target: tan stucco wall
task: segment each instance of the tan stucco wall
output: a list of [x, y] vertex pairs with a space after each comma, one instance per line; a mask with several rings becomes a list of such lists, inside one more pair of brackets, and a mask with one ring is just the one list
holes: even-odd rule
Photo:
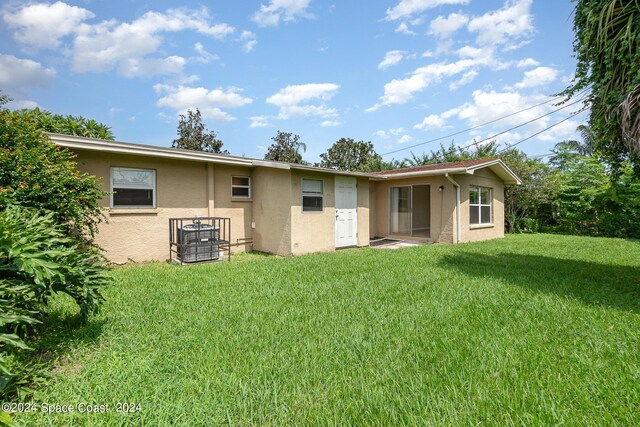
[[[291, 176], [291, 254], [296, 255], [307, 253], [330, 251], [335, 250], [335, 199], [334, 176], [330, 174], [301, 171], [293, 170]], [[324, 202], [324, 208], [322, 212], [302, 212], [302, 197], [301, 188], [302, 178], [323, 180]]]
[[[107, 213], [107, 222], [100, 223], [96, 241], [106, 252], [106, 256], [113, 262], [120, 263], [130, 260], [137, 262], [153, 260], [164, 260], [169, 258], [169, 232], [168, 228], [169, 218], [176, 217], [189, 217], [197, 215], [208, 216], [208, 206], [206, 184], [207, 172], [205, 163], [172, 160], [152, 159], [146, 157], [85, 151], [77, 151], [78, 169], [99, 177], [103, 191], [110, 191], [110, 167], [126, 167], [156, 169], [156, 209], [120, 210], [113, 210]], [[105, 196], [101, 203], [103, 207], [109, 208], [109, 197]]]
[[358, 189], [357, 194], [357, 199], [358, 205], [357, 210], [358, 232], [358, 246], [368, 246], [370, 238], [370, 225], [369, 227], [370, 216], [369, 179], [357, 179], [357, 185]]
[[[291, 174], [291, 207], [290, 211], [291, 223], [291, 254], [296, 255], [315, 252], [331, 251], [335, 250], [335, 176], [331, 174], [293, 170]], [[369, 242], [369, 183], [367, 178], [359, 178], [357, 182], [357, 246], [368, 246]], [[303, 178], [323, 180], [324, 193], [324, 208], [322, 212], [302, 212], [302, 201], [301, 184]]]
[[231, 197], [231, 182], [232, 176], [242, 176], [251, 177], [252, 195], [256, 193], [253, 190], [254, 180], [252, 177], [252, 169], [240, 166], [232, 166], [216, 164], [214, 168], [214, 216], [227, 218], [231, 218], [231, 243], [237, 245], [232, 247], [232, 252], [237, 252], [250, 251], [251, 247], [250, 243], [243, 243], [245, 239], [252, 237], [252, 230], [251, 225], [253, 218], [252, 199], [235, 199]]
[[291, 254], [291, 175], [289, 170], [258, 167], [253, 170], [253, 218], [256, 227], [253, 231], [253, 246], [255, 250], [286, 256]]
[[[502, 180], [489, 169], [480, 169], [472, 175], [457, 175], [456, 180], [461, 186], [461, 219], [462, 229], [461, 242], [469, 242], [499, 238], [504, 237], [504, 184]], [[469, 225], [469, 187], [473, 185], [487, 187], [492, 189], [492, 210], [493, 220], [491, 226], [474, 227]]]
[[[448, 243], [453, 243], [456, 224], [455, 215], [455, 189], [452, 183], [443, 176], [436, 176], [432, 177], [421, 177], [369, 182], [373, 188], [370, 192], [373, 201], [371, 210], [370, 219], [374, 225], [371, 226], [371, 235], [379, 237], [390, 236], [389, 221], [389, 201], [390, 187], [395, 186], [418, 185], [430, 185], [431, 225], [431, 236], [430, 241]], [[439, 186], [445, 187], [442, 192], [438, 191]]]

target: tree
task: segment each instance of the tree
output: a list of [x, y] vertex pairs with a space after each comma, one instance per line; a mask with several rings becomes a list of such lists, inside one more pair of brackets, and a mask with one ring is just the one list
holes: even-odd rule
[[636, 168], [636, 172], [640, 173], [640, 2], [636, 0], [573, 0], [577, 3], [574, 16], [574, 28], [575, 36], [573, 46], [577, 59], [575, 77], [572, 83], [563, 93], [570, 97], [581, 96], [584, 90], [590, 90], [586, 96], [586, 105], [590, 106], [589, 125], [593, 132], [596, 153], [617, 171], [626, 160], [631, 160]]
[[32, 109], [24, 109], [13, 112], [15, 115], [21, 117], [34, 123], [37, 127], [43, 131], [54, 133], [87, 137], [109, 140], [113, 140], [114, 136], [110, 128], [106, 125], [98, 122], [92, 119], [87, 119], [81, 116], [77, 116], [54, 114], [48, 111], [36, 108]]
[[523, 184], [505, 186], [504, 192], [505, 226], [507, 232], [522, 231], [537, 231], [546, 212], [550, 211], [550, 207], [557, 190], [557, 174], [547, 165], [539, 159], [530, 158], [523, 152], [514, 148], [502, 152], [499, 156], [507, 165], [521, 180]]
[[615, 177], [611, 175], [611, 171], [596, 158], [582, 153], [583, 149], [576, 145], [574, 141], [558, 143], [553, 151], [554, 155], [549, 163], [557, 172], [558, 181], [556, 193], [553, 200], [555, 214], [554, 219], [560, 231], [572, 234], [583, 234], [615, 237], [636, 238], [640, 237], [640, 179], [635, 175], [629, 162], [621, 164]]
[[176, 148], [214, 153], [230, 154], [227, 150], [222, 151], [223, 142], [217, 138], [216, 132], [208, 130], [202, 120], [201, 114], [200, 110], [196, 108], [195, 112], [189, 109], [186, 115], [180, 115], [177, 131], [178, 138], [172, 141], [172, 148]]
[[299, 154], [300, 149], [306, 152], [306, 145], [300, 141], [300, 137], [291, 133], [278, 131], [276, 136], [271, 138], [274, 142], [268, 149], [264, 159], [267, 160], [279, 161], [292, 163], [305, 164], [300, 153]]
[[371, 162], [381, 157], [375, 151], [371, 142], [359, 141], [355, 141], [351, 138], [340, 138], [324, 153], [320, 154], [321, 160], [320, 166], [322, 167], [350, 171], [364, 171]]
[[410, 166], [417, 166], [442, 163], [457, 162], [469, 160], [498, 157], [498, 144], [494, 141], [482, 145], [474, 144], [475, 151], [468, 150], [471, 147], [459, 147], [452, 141], [448, 147], [440, 143], [440, 149], [436, 151], [432, 151], [428, 154], [417, 155], [413, 153], [411, 158], [404, 159]]

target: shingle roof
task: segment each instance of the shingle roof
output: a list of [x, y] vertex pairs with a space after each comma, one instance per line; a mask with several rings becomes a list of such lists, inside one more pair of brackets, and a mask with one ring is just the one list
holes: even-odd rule
[[485, 158], [487, 159], [467, 160], [467, 161], [443, 163], [419, 166], [390, 170], [375, 172], [372, 173], [382, 175], [390, 175], [402, 173], [429, 171], [443, 169], [465, 168], [483, 164], [489, 162], [500, 160], [496, 158]]

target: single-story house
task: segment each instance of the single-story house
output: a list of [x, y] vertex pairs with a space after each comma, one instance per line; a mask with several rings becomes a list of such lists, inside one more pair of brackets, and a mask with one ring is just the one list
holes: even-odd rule
[[230, 241], [233, 251], [255, 250], [282, 255], [291, 255], [334, 250], [338, 248], [369, 245], [370, 237], [395, 237], [429, 242], [456, 243], [498, 238], [504, 236], [504, 184], [520, 184], [519, 178], [499, 159], [486, 159], [415, 167], [375, 173], [351, 172], [280, 162], [55, 134], [48, 134], [54, 143], [75, 152], [79, 169], [99, 177], [104, 190], [111, 193], [102, 200], [108, 220], [100, 225], [96, 240], [112, 262], [163, 260], [169, 259], [169, 219], [179, 217], [231, 217]]

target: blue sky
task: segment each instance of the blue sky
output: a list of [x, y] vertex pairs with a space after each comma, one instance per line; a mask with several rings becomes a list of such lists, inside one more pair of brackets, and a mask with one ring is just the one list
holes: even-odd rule
[[[313, 162], [340, 137], [373, 141], [378, 152], [384, 154], [463, 130], [545, 101], [566, 87], [576, 67], [572, 52], [572, 3], [568, 0], [441, 0], [345, 1], [290, 0], [183, 2], [158, 2], [69, 0], [54, 2], [6, 2], [0, 9], [0, 88], [14, 99], [11, 108], [38, 106], [56, 113], [86, 116], [111, 126], [117, 140], [169, 147], [175, 137], [178, 115], [190, 108], [200, 107], [208, 128], [216, 131], [231, 154], [262, 158], [277, 130], [297, 133], [308, 146], [303, 158]], [[442, 141], [468, 145], [557, 109], [550, 102], [492, 124]], [[575, 128], [587, 118], [584, 112], [518, 146], [531, 155], [546, 154], [556, 142], [575, 136]], [[513, 144], [569, 116], [578, 104], [496, 137], [501, 144]], [[402, 158], [438, 147], [438, 143], [430, 143], [385, 156]]]

